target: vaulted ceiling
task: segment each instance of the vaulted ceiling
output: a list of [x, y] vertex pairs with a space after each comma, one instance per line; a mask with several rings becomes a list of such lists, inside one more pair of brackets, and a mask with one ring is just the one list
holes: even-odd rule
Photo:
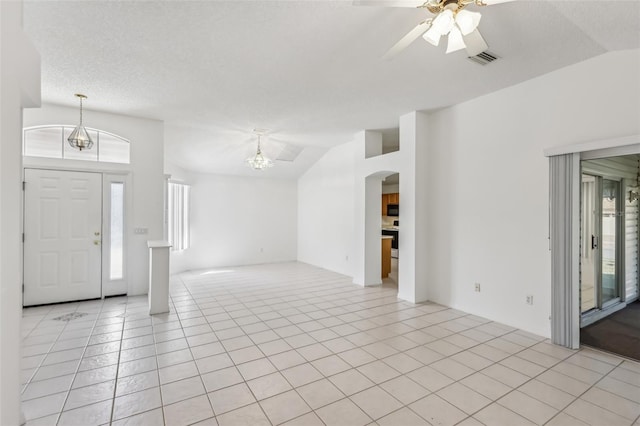
[[413, 110], [430, 110], [452, 105], [526, 80], [612, 50], [640, 48], [640, 1], [516, 1], [483, 8], [480, 30], [499, 60], [484, 67], [469, 61], [463, 51], [445, 55], [445, 46], [434, 47], [419, 39], [391, 61], [382, 60], [383, 53], [429, 14], [423, 9], [354, 6], [350, 1], [63, 1], [25, 1], [24, 26], [42, 55], [43, 102], [75, 106], [74, 92], [88, 94], [86, 124], [90, 127], [90, 109], [164, 120], [166, 154], [179, 166], [202, 172], [256, 175], [241, 163], [256, 147], [251, 131], [255, 127], [272, 129], [272, 138], [264, 143], [266, 153], [276, 157], [284, 142], [305, 147], [295, 162], [281, 162], [260, 176], [291, 178], [299, 176], [329, 148], [348, 141], [361, 129], [385, 129], [397, 127], [398, 116]]

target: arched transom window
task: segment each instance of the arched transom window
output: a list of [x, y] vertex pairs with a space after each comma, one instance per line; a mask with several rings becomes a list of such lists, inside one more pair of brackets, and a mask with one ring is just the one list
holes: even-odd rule
[[86, 129], [95, 143], [91, 150], [78, 151], [67, 143], [67, 139], [73, 130], [75, 126], [57, 125], [28, 127], [23, 130], [23, 156], [103, 162], [130, 164], [130, 144], [129, 140], [108, 132], [90, 128]]

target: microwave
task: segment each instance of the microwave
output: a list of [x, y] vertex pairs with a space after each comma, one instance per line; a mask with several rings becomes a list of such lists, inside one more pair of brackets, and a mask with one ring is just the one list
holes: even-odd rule
[[399, 205], [397, 204], [388, 204], [387, 207], [387, 216], [399, 216]]

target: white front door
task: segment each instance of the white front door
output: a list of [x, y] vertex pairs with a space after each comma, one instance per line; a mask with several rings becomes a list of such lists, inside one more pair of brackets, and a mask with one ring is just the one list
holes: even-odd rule
[[101, 297], [102, 180], [102, 175], [98, 173], [25, 169], [24, 223], [24, 306], [97, 298]]

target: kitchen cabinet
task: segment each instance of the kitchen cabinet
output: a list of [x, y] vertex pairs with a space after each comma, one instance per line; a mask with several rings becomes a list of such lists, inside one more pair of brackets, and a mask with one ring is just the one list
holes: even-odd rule
[[392, 237], [386, 236], [381, 237], [381, 259], [382, 263], [381, 268], [381, 278], [387, 278], [391, 271], [391, 249]]
[[388, 194], [382, 194], [381, 205], [381, 212], [383, 216], [387, 216], [387, 205], [390, 204], [399, 204], [399, 193], [392, 193]]

